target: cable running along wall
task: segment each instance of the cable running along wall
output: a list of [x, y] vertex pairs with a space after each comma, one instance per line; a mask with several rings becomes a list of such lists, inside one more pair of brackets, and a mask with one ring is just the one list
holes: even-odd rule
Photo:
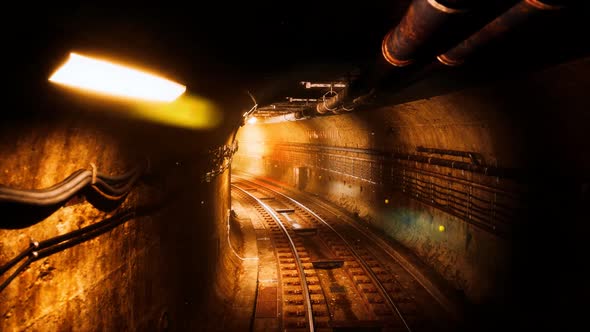
[[[510, 233], [511, 222], [517, 218], [525, 193], [513, 188], [520, 188], [518, 182], [519, 170], [496, 167], [487, 167], [478, 163], [467, 162], [406, 153], [378, 151], [365, 149], [345, 148], [294, 143], [292, 144], [265, 144], [268, 152], [263, 158], [266, 170], [271, 170], [275, 167], [306, 167], [378, 186], [385, 192], [400, 192], [416, 200], [445, 212], [490, 232], [500, 235]], [[260, 156], [241, 155], [240, 157], [260, 159]]]
[[120, 199], [129, 192], [142, 174], [147, 171], [148, 167], [147, 163], [144, 163], [123, 174], [115, 176], [111, 176], [97, 171], [96, 165], [92, 164], [90, 169], [81, 169], [76, 171], [60, 182], [47, 188], [39, 189], [17, 189], [8, 187], [0, 184], [0, 202], [27, 204], [38, 206], [44, 206], [53, 205], [64, 201], [89, 185], [98, 193], [103, 197], [112, 200], [116, 200]]
[[[89, 186], [102, 197], [109, 200], [120, 200], [131, 191], [141, 176], [147, 172], [150, 164], [146, 162], [120, 175], [108, 175], [97, 171], [97, 167], [93, 163], [90, 169], [81, 169], [74, 172], [62, 181], [50, 187], [41, 189], [14, 189], [0, 184], [0, 203], [39, 206], [49, 206], [64, 202], [85, 188]], [[38, 242], [32, 239], [29, 247], [4, 264], [0, 266], [0, 278], [20, 263], [6, 278], [0, 279], [0, 292], [7, 287], [14, 278], [28, 267], [33, 262], [86, 241], [104, 233], [127, 221], [136, 218], [137, 209], [132, 209], [121, 213], [80, 229]]]

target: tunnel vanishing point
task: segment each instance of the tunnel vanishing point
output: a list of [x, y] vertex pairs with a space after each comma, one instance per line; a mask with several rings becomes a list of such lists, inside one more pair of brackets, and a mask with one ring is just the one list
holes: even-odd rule
[[[366, 3], [269, 3], [137, 6], [84, 3], [66, 7], [15, 8], [25, 19], [19, 28], [6, 21], [10, 48], [4, 55], [8, 73], [0, 135], [0, 331], [571, 331], [586, 330], [590, 276], [587, 272], [590, 194], [590, 78], [589, 7], [582, 2], [553, 0], [492, 1], [408, 0]], [[154, 73], [176, 83], [175, 100], [142, 101], [56, 84], [55, 72], [69, 60], [91, 57]], [[104, 79], [106, 90], [139, 94], [149, 82], [147, 75], [128, 82], [121, 76], [108, 82], [112, 67], [95, 70], [80, 66], [68, 71], [88, 87]], [[141, 96], [149, 99], [164, 91], [163, 84]]]

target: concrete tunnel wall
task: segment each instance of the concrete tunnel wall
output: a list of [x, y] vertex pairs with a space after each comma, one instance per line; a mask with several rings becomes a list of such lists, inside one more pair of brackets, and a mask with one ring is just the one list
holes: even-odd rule
[[[269, 178], [328, 199], [357, 215], [370, 226], [386, 234], [411, 250], [449, 282], [471, 302], [482, 305], [502, 301], [520, 281], [533, 275], [514, 277], [525, 270], [524, 265], [536, 266], [540, 259], [526, 256], [545, 246], [545, 238], [553, 239], [553, 249], [564, 241], [548, 223], [558, 222], [548, 216], [573, 217], [565, 229], [580, 227], [575, 212], [559, 212], [558, 201], [577, 198], [568, 192], [551, 192], [571, 186], [583, 191], [585, 175], [590, 168], [590, 142], [586, 139], [590, 124], [587, 95], [590, 60], [584, 59], [528, 74], [442, 95], [363, 112], [293, 122], [247, 125], [238, 134], [240, 147], [233, 165], [234, 169]], [[470, 162], [469, 158], [420, 153], [416, 149], [420, 147], [477, 152], [484, 166], [521, 171], [518, 178], [492, 176], [414, 161], [400, 160], [400, 155], [408, 154]], [[456, 204], [446, 196], [453, 191], [463, 193], [469, 211], [462, 215], [431, 203], [431, 196], [424, 197], [433, 186], [442, 191], [437, 199]], [[471, 200], [473, 196], [482, 200], [472, 202], [484, 205], [486, 221], [493, 227], [479, 227]], [[387, 160], [366, 150], [396, 153], [398, 157]], [[416, 175], [400, 187], [400, 180], [409, 173]], [[577, 253], [563, 248], [556, 251], [565, 255]], [[424, 187], [419, 197], [414, 194], [419, 192], [417, 183]], [[536, 276], [537, 280], [552, 281]]]
[[[0, 127], [0, 184], [16, 188], [44, 188], [61, 181], [74, 171], [95, 163], [99, 171], [111, 174], [121, 174], [147, 155], [151, 157], [150, 171], [121, 202], [106, 202], [87, 190], [63, 203], [47, 208], [2, 204], [3, 220], [0, 229], [0, 266], [28, 247], [30, 239], [40, 241], [90, 225], [127, 210], [149, 209], [146, 213], [137, 212], [136, 217], [99, 236], [34, 262], [14, 279], [0, 294], [0, 331], [176, 331], [216, 329], [226, 316], [233, 297], [238, 266], [230, 257], [226, 239], [226, 218], [229, 208], [229, 170], [207, 182], [202, 181], [203, 174], [212, 169], [206, 151], [226, 142], [226, 133], [207, 134], [206, 140], [197, 133], [185, 132], [122, 119], [113, 119], [73, 114], [53, 113], [4, 121]], [[174, 149], [174, 141], [196, 142], [184, 152]], [[2, 276], [3, 280], [15, 267]]]
[[[407, 246], [473, 301], [485, 302], [488, 298], [501, 296], [515, 260], [541, 266], [546, 256], [533, 257], [526, 254], [545, 246], [545, 239], [553, 239], [553, 258], [562, 268], [583, 260], [582, 228], [572, 219], [580, 216], [566, 210], [580, 208], [587, 200], [588, 142], [588, 102], [585, 95], [590, 65], [588, 59], [551, 68], [525, 77], [371, 111], [284, 124], [247, 126], [240, 130], [238, 155], [234, 159], [234, 168], [276, 179], [325, 197], [359, 215], [366, 222]], [[207, 182], [202, 181], [203, 174], [212, 169], [206, 150], [228, 143], [228, 135], [220, 130], [213, 133], [170, 130], [133, 121], [57, 112], [47, 105], [44, 114], [4, 120], [0, 127], [0, 184], [18, 188], [43, 188], [62, 180], [73, 171], [96, 163], [100, 170], [114, 175], [124, 171], [138, 158], [150, 155], [152, 172], [119, 204], [107, 204], [86, 192], [48, 210], [2, 204], [4, 215], [0, 231], [0, 265], [29, 246], [30, 237], [38, 241], [86, 226], [127, 209], [155, 205], [167, 196], [163, 207], [137, 217], [100, 236], [33, 263], [0, 292], [0, 331], [82, 330], [223, 330], [224, 323], [232, 320], [240, 266], [227, 241], [227, 215], [229, 208], [229, 175], [227, 171]], [[534, 175], [523, 182], [400, 160], [394, 170], [412, 169], [415, 174], [443, 174], [430, 183], [462, 190], [469, 188], [482, 197], [490, 197], [480, 187], [491, 186], [514, 195], [502, 202], [514, 211], [509, 221], [514, 231], [508, 238], [480, 228], [462, 218], [410, 196], [385, 182], [383, 163], [362, 153], [367, 149], [415, 153], [417, 145], [478, 152], [487, 165], [523, 169]], [[565, 274], [558, 280], [568, 294], [579, 294], [574, 285], [583, 283], [584, 274]], [[533, 225], [530, 220], [545, 215], [557, 225]], [[520, 253], [512, 247], [521, 240], [534, 248]], [[563, 204], [559, 210], [534, 209], [546, 203]], [[362, 167], [349, 170], [343, 160], [357, 159]], [[561, 189], [582, 192], [578, 202], [570, 203], [571, 195]], [[359, 150], [329, 150], [334, 146]], [[548, 281], [545, 273], [536, 280]]]

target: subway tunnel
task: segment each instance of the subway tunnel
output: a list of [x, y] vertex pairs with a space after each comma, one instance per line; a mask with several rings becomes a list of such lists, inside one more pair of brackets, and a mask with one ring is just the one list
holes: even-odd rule
[[[4, 21], [5, 100], [0, 135], [0, 331], [414, 331], [583, 330], [589, 293], [586, 243], [590, 202], [590, 67], [587, 5], [576, 1], [542, 0], [513, 1], [408, 0], [378, 2], [325, 2], [166, 4], [83, 4], [9, 8], [17, 21]], [[141, 95], [145, 100], [82, 89], [52, 79], [74, 59], [98, 59], [159, 75], [183, 87], [177, 100], [154, 101], [162, 87]], [[109, 77], [112, 67], [81, 68], [81, 82], [90, 84]], [[141, 92], [147, 76], [129, 83], [108, 80], [105, 88]]]

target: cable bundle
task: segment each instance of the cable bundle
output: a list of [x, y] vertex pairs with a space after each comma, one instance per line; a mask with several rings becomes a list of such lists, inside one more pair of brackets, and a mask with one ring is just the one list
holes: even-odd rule
[[102, 196], [108, 199], [117, 200], [121, 198], [130, 191], [139, 178], [147, 170], [147, 165], [139, 166], [123, 174], [116, 176], [111, 176], [97, 172], [95, 164], [91, 164], [92, 170], [84, 169], [77, 170], [61, 182], [47, 188], [41, 189], [15, 189], [0, 185], [0, 202], [9, 202], [34, 205], [39, 206], [46, 206], [59, 203], [69, 198], [85, 187], [89, 185]]
[[[38, 206], [48, 206], [62, 202], [89, 185], [98, 193], [107, 199], [118, 200], [125, 196], [133, 187], [140, 177], [149, 170], [149, 159], [148, 162], [120, 175], [112, 176], [98, 172], [95, 165], [91, 163], [91, 170], [85, 169], [77, 170], [61, 182], [45, 189], [15, 189], [0, 185], [0, 202], [27, 204]], [[127, 211], [106, 219], [102, 221], [74, 231], [39, 242], [31, 240], [31, 246], [0, 267], [0, 276], [7, 272], [20, 262], [24, 260], [0, 285], [0, 292], [20, 273], [34, 261], [66, 249], [102, 234], [129, 220], [133, 219], [136, 215], [136, 211]]]
[[0, 284], [0, 292], [7, 287], [10, 282], [27, 267], [33, 262], [86, 241], [104, 233], [127, 221], [136, 217], [136, 211], [126, 211], [117, 215], [80, 229], [39, 242], [32, 240], [30, 246], [8, 262], [0, 267], [0, 277], [25, 258], [27, 259]]

